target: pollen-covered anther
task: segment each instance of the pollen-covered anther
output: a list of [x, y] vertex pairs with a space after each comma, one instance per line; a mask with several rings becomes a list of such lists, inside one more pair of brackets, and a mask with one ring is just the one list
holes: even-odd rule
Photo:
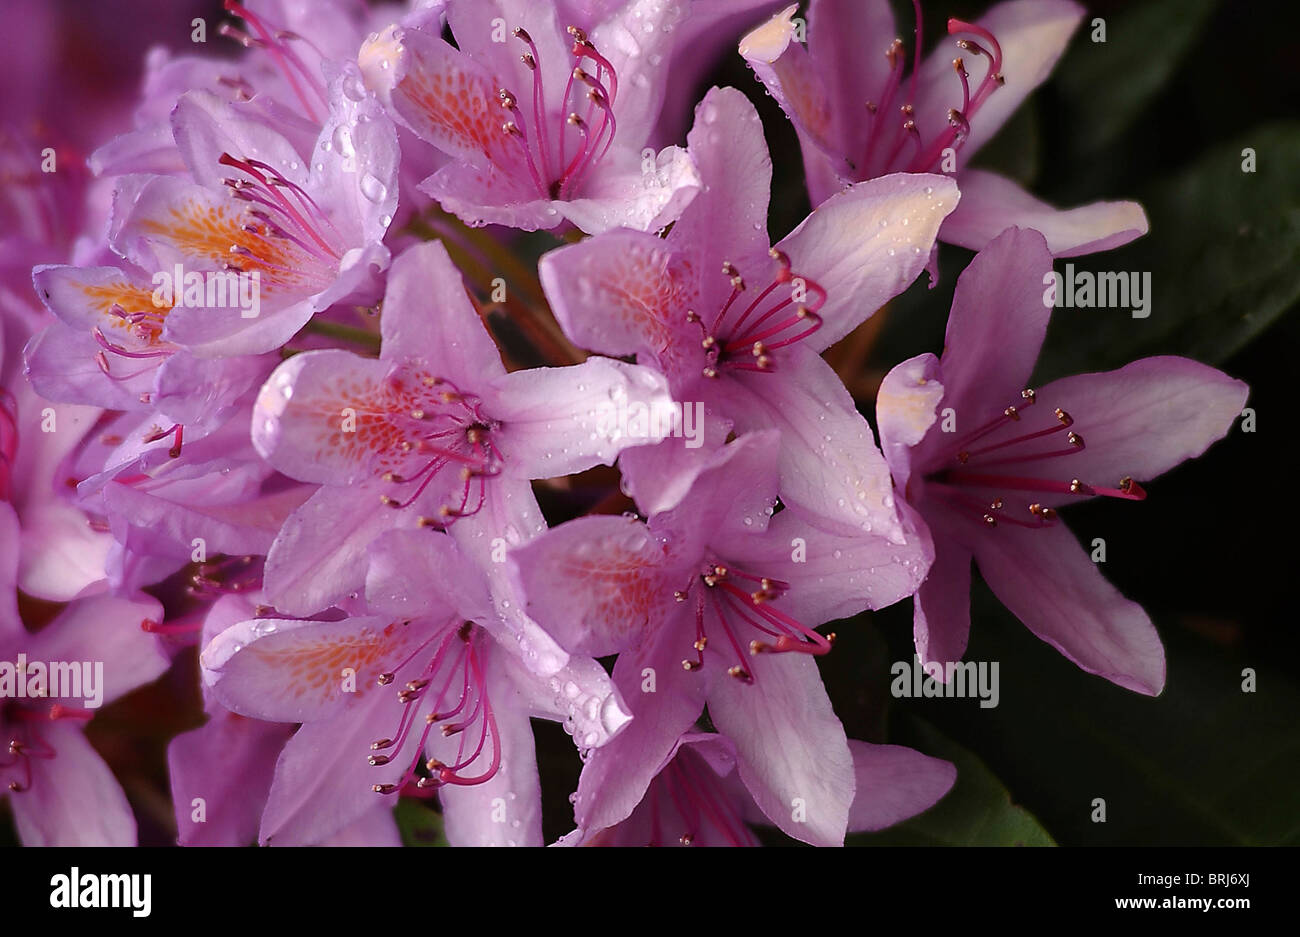
[[382, 738], [372, 742], [370, 748], [374, 751], [378, 751], [392, 746], [394, 740], [387, 738]]
[[1044, 506], [1038, 503], [1029, 504], [1029, 511], [1045, 522], [1053, 521], [1057, 517], [1057, 512], [1052, 508]]
[[1073, 425], [1074, 421], [1071, 415], [1066, 411], [1060, 408], [1056, 408], [1054, 414], [1058, 421], [1060, 421], [1062, 425], [1068, 427]]
[[748, 684], [753, 682], [753, 678], [749, 671], [738, 665], [734, 665], [728, 668], [727, 672], [729, 676], [742, 682]]
[[1144, 500], [1146, 496], [1145, 490], [1130, 476], [1124, 476], [1119, 483], [1119, 491], [1124, 495], [1134, 500]]
[[368, 756], [367, 761], [370, 766], [380, 766], [388, 764], [391, 760], [388, 755], [379, 754]]
[[395, 673], [387, 672], [379, 675], [377, 679], [377, 685], [382, 686], [387, 686], [393, 683], [395, 679]]

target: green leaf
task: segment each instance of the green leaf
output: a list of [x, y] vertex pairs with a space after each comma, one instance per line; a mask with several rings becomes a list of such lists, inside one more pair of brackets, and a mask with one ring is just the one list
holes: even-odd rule
[[1097, 152], [1116, 139], [1143, 113], [1174, 73], [1183, 57], [1188, 53], [1216, 6], [1216, 0], [1149, 0], [1143, 3], [1131, 3], [1105, 20], [1106, 42], [1092, 42], [1093, 17], [1085, 17], [1067, 54], [1055, 70], [1055, 82], [1061, 93], [1071, 142], [1081, 156]]
[[403, 845], [410, 847], [444, 847], [449, 845], [445, 835], [442, 815], [428, 805], [417, 800], [406, 798], [399, 800], [394, 812]]
[[[1076, 270], [1133, 271], [1152, 274], [1149, 317], [1134, 320], [1129, 309], [1056, 309], [1039, 367], [1039, 381], [1081, 371], [1117, 367], [1139, 357], [1155, 354], [1180, 354], [1209, 363], [1222, 363], [1273, 323], [1300, 299], [1300, 173], [1300, 122], [1283, 122], [1258, 127], [1235, 141], [1214, 147], [1173, 177], [1156, 184], [1140, 197], [1150, 217], [1151, 231], [1145, 238], [1119, 251], [1070, 260]], [[1242, 172], [1243, 148], [1256, 151], [1256, 172]], [[1057, 271], [1065, 274], [1065, 262], [1057, 262]]]
[[946, 737], [919, 717], [913, 716], [903, 720], [903, 730], [892, 741], [910, 745], [930, 755], [947, 759], [957, 766], [958, 776], [954, 787], [945, 798], [925, 813], [878, 833], [849, 835], [849, 845], [935, 845], [964, 846], [1055, 845], [1051, 836], [1028, 811], [1012, 803], [1009, 792], [976, 755]]

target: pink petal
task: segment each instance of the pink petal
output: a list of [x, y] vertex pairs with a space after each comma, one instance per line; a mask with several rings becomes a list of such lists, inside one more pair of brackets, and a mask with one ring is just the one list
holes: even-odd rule
[[935, 557], [927, 577], [914, 596], [914, 638], [916, 654], [929, 674], [931, 665], [959, 662], [965, 654], [970, 627], [971, 552], [961, 545], [942, 527], [933, 537]]
[[1078, 478], [1086, 483], [1115, 488], [1126, 475], [1140, 481], [1152, 480], [1185, 460], [1199, 456], [1213, 443], [1227, 435], [1240, 415], [1249, 395], [1248, 386], [1206, 365], [1174, 355], [1143, 358], [1115, 371], [1070, 376], [1048, 384], [1038, 392], [1039, 405], [1066, 410], [1075, 421], [1071, 428], [1084, 439], [1084, 448], [1064, 458], [1017, 464], [1015, 474], [1033, 477]]
[[594, 234], [621, 227], [644, 231], [656, 231], [677, 220], [698, 193], [701, 186], [700, 178], [690, 153], [678, 147], [672, 146], [663, 148], [655, 156], [649, 172], [643, 154], [612, 150], [595, 166], [589, 179], [584, 180], [573, 199], [551, 203], [557, 211], [585, 233]]
[[[1052, 308], [1044, 303], [1044, 277], [1051, 272], [1051, 257], [1043, 237], [1034, 230], [1008, 229], [976, 256], [959, 277], [948, 322], [939, 377], [945, 391], [940, 406], [954, 409], [957, 433], [970, 433], [1012, 404], [1018, 404], [1037, 359]], [[920, 447], [923, 454], [957, 437], [933, 433]]]
[[415, 756], [419, 733], [411, 733], [401, 751], [390, 751], [392, 761], [379, 767], [368, 763], [372, 741], [391, 734], [399, 722], [403, 708], [392, 691], [367, 694], [330, 719], [304, 724], [285, 746], [278, 762], [258, 834], [262, 845], [312, 845], [331, 838], [381, 806], [392, 807], [391, 797], [374, 792], [372, 785], [397, 782]]
[[698, 376], [699, 364], [691, 367], [689, 362], [702, 360], [702, 355], [692, 354], [681, 339], [685, 326], [681, 310], [694, 304], [696, 272], [683, 256], [675, 254], [669, 243], [650, 234], [628, 230], [616, 230], [546, 253], [539, 262], [539, 275], [547, 297], [566, 335], [580, 347], [603, 354], [618, 356], [636, 354], [643, 364], [656, 363], [671, 380], [683, 382], [688, 374]]
[[667, 414], [675, 408], [663, 376], [649, 368], [603, 358], [591, 358], [579, 365], [516, 371], [497, 379], [490, 390], [492, 416], [504, 424], [495, 435], [509, 473], [528, 478], [548, 478], [571, 474], [598, 464], [612, 464], [623, 449], [658, 442], [671, 428], [667, 419], [646, 423], [645, 431], [636, 423], [619, 419], [620, 408], [625, 407], [627, 413]]
[[357, 705], [357, 701], [382, 692], [377, 679], [403, 660], [427, 635], [418, 626], [388, 617], [364, 616], [329, 622], [265, 617], [244, 621], [220, 633], [203, 651], [200, 660], [204, 681], [223, 705], [235, 712], [256, 719], [286, 723], [321, 720]]
[[981, 534], [975, 544], [975, 555], [982, 575], [996, 596], [1033, 632], [1082, 668], [1133, 691], [1158, 696], [1165, 683], [1165, 658], [1159, 636], [1142, 607], [1122, 596], [1105, 578], [1069, 530], [1062, 523], [1038, 529], [1019, 528], [1007, 524]]
[[8, 796], [19, 839], [25, 846], [135, 846], [137, 841], [136, 823], [125, 794], [108, 767], [82, 734], [80, 726], [65, 720], [51, 722], [41, 727], [43, 741], [56, 752], [55, 758], [33, 758], [31, 789]]
[[801, 139], [806, 139], [825, 152], [836, 153], [840, 151], [835, 114], [836, 107], [845, 103], [835, 99], [827, 88], [821, 71], [815, 64], [808, 50], [796, 40], [792, 17], [798, 5], [791, 5], [742, 38], [739, 45], [739, 52], [792, 122]]
[[385, 382], [392, 365], [335, 348], [297, 354], [278, 366], [259, 393], [252, 420], [252, 441], [259, 454], [278, 470], [301, 481], [343, 485], [379, 476], [378, 457], [374, 434], [383, 432], [392, 402]]
[[739, 432], [774, 426], [781, 432], [779, 455], [780, 494], [786, 504], [826, 531], [845, 535], [873, 533], [901, 543], [903, 536], [894, 506], [893, 487], [885, 461], [875, 444], [872, 431], [834, 370], [811, 350], [794, 347], [785, 350], [777, 372], [746, 374], [734, 382], [738, 388], [731, 412]]
[[[27, 638], [25, 651], [30, 659], [46, 661], [92, 661], [103, 663], [103, 685], [97, 688], [102, 695], [100, 704], [107, 704], [156, 679], [168, 670], [171, 662], [155, 636], [144, 631], [141, 626], [145, 619], [162, 621], [162, 605], [150, 595], [132, 599], [103, 594], [78, 600], [66, 606], [46, 628]], [[84, 705], [74, 699], [73, 705]]]
[[805, 655], [757, 655], [749, 660], [755, 682], [750, 686], [724, 676], [717, 678], [707, 700], [714, 725], [735, 744], [739, 774], [767, 819], [794, 838], [816, 845], [843, 845], [855, 784], [853, 763], [841, 723], [834, 714], [814, 661]]
[[326, 847], [348, 848], [365, 847], [396, 848], [402, 846], [400, 832], [391, 805], [387, 803], [380, 803], [337, 832], [321, 841], [318, 845]]
[[484, 573], [472, 564], [449, 535], [427, 529], [391, 531], [377, 538], [370, 548], [365, 593], [368, 606], [378, 612], [409, 617], [423, 616], [442, 619], [456, 616], [489, 623], [492, 616], [492, 603]]
[[666, 544], [638, 521], [624, 517], [591, 515], [562, 524], [530, 543], [511, 551], [510, 558], [520, 577], [528, 614], [552, 634], [568, 652], [599, 657], [627, 650], [652, 636], [662, 624], [672, 592]]
[[1108, 250], [1127, 243], [1147, 233], [1149, 227], [1145, 212], [1139, 203], [1128, 201], [1098, 202], [1071, 209], [1059, 209], [1035, 198], [1014, 182], [985, 170], [969, 169], [957, 176], [963, 200], [939, 230], [941, 240], [979, 251], [1005, 229], [1013, 225], [1042, 231], [1053, 257], [1071, 257]]
[[[614, 680], [633, 715], [631, 720], [616, 738], [592, 752], [580, 776], [574, 815], [580, 828], [595, 830], [613, 826], [628, 817], [645, 795], [651, 781], [667, 762], [681, 735], [693, 725], [703, 708], [709, 685], [714, 681], [708, 672], [687, 672], [682, 666], [682, 658], [690, 647], [686, 622], [682, 620], [679, 627], [667, 626], [653, 646], [621, 654], [614, 668]], [[649, 686], [647, 669], [652, 670], [654, 694], [642, 691]]]
[[[256, 841], [259, 821], [279, 753], [293, 732], [290, 726], [252, 720], [221, 710], [202, 727], [176, 736], [168, 747], [168, 768], [181, 845], [243, 847]], [[195, 822], [196, 799], [202, 800], [202, 822]]]
[[406, 510], [397, 510], [380, 504], [376, 492], [325, 486], [289, 515], [268, 554], [264, 574], [266, 600], [287, 615], [310, 615], [332, 606], [350, 593], [361, 591], [364, 585], [365, 563], [369, 546], [380, 535], [398, 526], [415, 526], [419, 517], [417, 504]]
[[960, 196], [953, 180], [942, 175], [896, 173], [851, 186], [822, 203], [794, 231], [775, 246], [789, 256], [794, 274], [819, 284], [827, 293], [826, 303], [816, 310], [824, 324], [803, 343], [821, 352], [836, 342], [910, 285], [925, 267], [941, 222], [954, 209]]
[[396, 361], [406, 356], [425, 360], [438, 375], [453, 382], [464, 392], [505, 374], [498, 350], [484, 326], [466, 290], [459, 271], [451, 261], [443, 244], [435, 241], [413, 246], [394, 260], [389, 275], [381, 322], [384, 360]]
[[723, 262], [732, 262], [742, 271], [769, 268], [767, 222], [772, 173], [771, 162], [758, 113], [748, 99], [735, 88], [711, 88], [695, 110], [695, 123], [687, 138], [689, 150], [697, 165], [703, 188], [670, 233], [669, 242], [677, 250], [689, 254], [701, 287], [700, 311], [720, 309], [731, 289], [727, 277], [721, 273]]
[[814, 67], [820, 71], [834, 115], [838, 118], [837, 153], [853, 156], [865, 151], [868, 128], [872, 126], [864, 111], [866, 101], [880, 102], [890, 69], [885, 53], [893, 39], [901, 33], [895, 31], [894, 19], [888, 0], [812, 0], [808, 8], [808, 46]]
[[945, 796], [954, 784], [957, 774], [955, 766], [948, 762], [924, 755], [912, 749], [895, 745], [878, 745], [850, 739], [848, 743], [853, 758], [857, 784], [848, 824], [849, 830], [854, 832], [880, 830], [923, 812]]
[[924, 438], [938, 417], [938, 410], [945, 388], [939, 383], [939, 361], [933, 354], [925, 353], [900, 363], [887, 373], [877, 392], [876, 409], [882, 451], [889, 466], [896, 489], [906, 491], [910, 480], [913, 448]]

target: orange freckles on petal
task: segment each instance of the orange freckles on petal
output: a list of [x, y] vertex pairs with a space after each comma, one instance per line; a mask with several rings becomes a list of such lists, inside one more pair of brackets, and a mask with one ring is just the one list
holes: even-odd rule
[[305, 444], [312, 447], [318, 460], [334, 464], [342, 463], [377, 473], [395, 469], [407, 457], [401, 443], [407, 442], [409, 433], [401, 418], [417, 407], [410, 394], [390, 382], [356, 375], [346, 375], [338, 378], [324, 393], [302, 402], [295, 400], [292, 406], [311, 429]]
[[559, 570], [560, 577], [580, 585], [592, 599], [592, 615], [606, 624], [607, 636], [620, 639], [641, 637], [641, 632], [650, 622], [652, 609], [663, 600], [662, 585], [654, 567], [647, 566], [644, 553], [624, 550], [614, 544], [603, 543], [598, 555], [587, 557], [570, 555], [565, 558]]
[[306, 272], [319, 268], [319, 262], [289, 240], [272, 235], [266, 225], [248, 217], [240, 206], [190, 202], [171, 209], [165, 221], [145, 220], [141, 227], [149, 236], [168, 241], [184, 254], [200, 259], [206, 266], [223, 269], [227, 266], [241, 271], [260, 272], [260, 292], [265, 295], [279, 290], [288, 293], [317, 292], [322, 285]]
[[619, 267], [603, 271], [603, 287], [609, 300], [608, 312], [623, 320], [634, 333], [641, 335], [647, 346], [659, 351], [661, 356], [675, 356], [674, 337], [676, 329], [683, 320], [691, 301], [691, 291], [684, 285], [689, 281], [690, 267], [673, 261], [666, 263], [662, 255], [633, 251], [622, 257]]
[[263, 666], [282, 676], [287, 696], [301, 699], [331, 697], [341, 693], [349, 669], [356, 678], [355, 695], [360, 696], [376, 688], [378, 676], [401, 659], [417, 641], [409, 626], [402, 622], [394, 622], [378, 630], [367, 628], [348, 635], [308, 636], [302, 629], [294, 633], [292, 643], [286, 644], [263, 640], [248, 645], [244, 652], [255, 656]]
[[497, 103], [497, 89], [483, 79], [455, 69], [441, 72], [421, 71], [409, 75], [399, 86], [398, 93], [407, 99], [426, 123], [434, 136], [448, 139], [459, 146], [478, 151], [494, 163], [501, 163], [506, 155], [507, 136], [502, 129], [507, 116]]

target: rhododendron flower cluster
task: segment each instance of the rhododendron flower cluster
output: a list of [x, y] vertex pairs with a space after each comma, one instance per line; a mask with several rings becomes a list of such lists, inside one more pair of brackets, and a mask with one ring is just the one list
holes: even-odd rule
[[[205, 722], [170, 739], [167, 760], [178, 841], [195, 845], [397, 845], [399, 801], [437, 812], [450, 845], [757, 845], [774, 829], [806, 844], [841, 845], [849, 832], [879, 830], [934, 807], [959, 777], [951, 761], [877, 738], [851, 739], [823, 683], [821, 663], [867, 612], [911, 602], [916, 657], [941, 681], [966, 654], [973, 564], [1011, 614], [1080, 668], [1139, 694], [1159, 695], [1167, 677], [1162, 641], [1141, 606], [1110, 585], [1058, 514], [1083, 499], [1143, 500], [1145, 483], [1221, 439], [1246, 402], [1247, 386], [1206, 365], [1166, 355], [1034, 386], [1030, 380], [1053, 307], [1043, 296], [1055, 259], [1110, 249], [1147, 233], [1144, 209], [1124, 200], [1059, 210], [968, 160], [1048, 75], [1084, 14], [1072, 0], [1005, 0], [934, 42], [879, 0], [812, 0], [804, 16], [769, 0], [446, 0], [366, 5], [357, 0], [227, 0], [221, 33], [188, 53], [151, 52], [137, 102], [80, 158], [63, 151], [59, 172], [6, 175], [0, 318], [0, 784], [24, 844], [135, 844], [137, 820], [115, 775], [83, 734], [99, 707], [170, 672], [201, 694]], [[823, 356], [906, 290], [934, 285], [940, 241], [966, 248], [942, 350], [898, 361], [866, 396]], [[754, 96], [767, 91], [799, 139], [811, 212], [790, 230], [769, 231], [774, 166]], [[561, 724], [579, 772], [561, 836], [545, 836], [536, 740], [540, 720]], [[747, 87], [694, 88], [688, 80], [730, 56], [753, 70]], [[0, 135], [0, 167], [36, 149], [18, 130]], [[94, 693], [61, 662], [103, 664]]]

